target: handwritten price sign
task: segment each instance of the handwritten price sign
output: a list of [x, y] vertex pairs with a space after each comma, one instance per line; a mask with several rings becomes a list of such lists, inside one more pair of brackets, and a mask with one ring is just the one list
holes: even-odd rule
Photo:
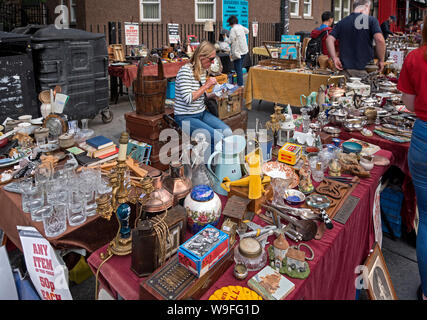
[[66, 274], [69, 270], [65, 266], [60, 263], [53, 249], [50, 244], [35, 228], [18, 226], [18, 229], [22, 245], [27, 269], [33, 284], [42, 299], [47, 300], [73, 300], [69, 289]]

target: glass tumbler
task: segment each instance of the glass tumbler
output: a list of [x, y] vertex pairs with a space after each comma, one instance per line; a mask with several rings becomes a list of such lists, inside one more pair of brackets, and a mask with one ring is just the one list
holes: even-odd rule
[[39, 186], [35, 186], [31, 191], [29, 194], [30, 195], [30, 199], [27, 205], [27, 207], [31, 216], [31, 219], [36, 222], [41, 221], [42, 221], [42, 217], [39, 215], [37, 211], [42, 207], [43, 207], [45, 203], [44, 198], [44, 194], [43, 189]]
[[23, 212], [28, 213], [29, 213], [29, 209], [28, 209], [27, 205], [31, 198], [30, 199], [30, 194], [31, 192], [34, 188], [34, 186], [32, 178], [26, 178], [22, 180], [21, 179], [20, 185], [22, 200], [22, 208]]
[[43, 224], [46, 237], [56, 237], [65, 232], [67, 227], [67, 205], [63, 203], [57, 203], [52, 206], [46, 206], [40, 209], [42, 212]]
[[87, 218], [85, 211], [86, 202], [84, 194], [78, 187], [70, 188], [69, 196], [68, 209], [68, 221], [71, 226], [76, 226], [81, 224], [85, 222]]

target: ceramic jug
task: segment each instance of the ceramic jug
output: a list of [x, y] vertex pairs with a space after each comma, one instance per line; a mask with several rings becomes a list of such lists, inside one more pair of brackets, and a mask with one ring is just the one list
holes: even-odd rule
[[[241, 161], [240, 153], [244, 151], [246, 146], [246, 141], [243, 136], [233, 135], [224, 139], [216, 144], [214, 153], [208, 159], [207, 167], [214, 180], [213, 188], [216, 193], [226, 196], [229, 194], [220, 186], [226, 176], [232, 181], [238, 180], [242, 178]], [[212, 163], [215, 157], [219, 158], [216, 163], [215, 170], [212, 169]]]
[[[317, 92], [312, 92], [308, 97], [304, 95], [304, 94], [300, 96], [300, 101], [302, 106], [306, 106], [308, 107], [312, 106], [312, 105], [317, 103]], [[306, 101], [306, 103], [304, 105], [303, 100], [304, 98]]]

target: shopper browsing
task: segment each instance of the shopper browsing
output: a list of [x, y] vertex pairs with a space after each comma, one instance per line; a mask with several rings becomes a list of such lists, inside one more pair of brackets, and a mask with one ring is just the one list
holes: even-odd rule
[[387, 40], [389, 36], [393, 36], [395, 34], [391, 31], [390, 26], [390, 25], [396, 22], [396, 17], [394, 16], [390, 16], [388, 19], [381, 24], [381, 29], [383, 33], [384, 39]]
[[236, 16], [230, 16], [227, 21], [227, 22], [231, 28], [228, 40], [231, 46], [231, 60], [233, 61], [235, 70], [237, 75], [237, 83], [239, 86], [243, 86], [243, 63], [245, 58], [248, 53], [248, 48], [246, 36], [249, 32], [247, 28], [239, 24]]
[[318, 37], [322, 37], [321, 42], [321, 54], [325, 55], [329, 55], [329, 53], [327, 49], [326, 40], [328, 36], [333, 29], [332, 27], [334, 23], [334, 17], [332, 12], [327, 11], [322, 14], [322, 24], [317, 28], [312, 31], [310, 37], [313, 40], [317, 39]]
[[[355, 0], [353, 4], [353, 13], [342, 20], [337, 24], [326, 40], [329, 53], [334, 62], [337, 69], [342, 70], [342, 74], [346, 75], [346, 77], [357, 77], [362, 78], [367, 75], [366, 67], [374, 58], [374, 53], [373, 42], [375, 42], [375, 48], [378, 59], [379, 69], [380, 73], [384, 69], [385, 49], [386, 51], [385, 41], [377, 19], [369, 15], [372, 2], [369, 0]], [[337, 55], [334, 44], [339, 39], [339, 48], [340, 56]]]
[[402, 99], [408, 109], [416, 114], [417, 118], [413, 130], [410, 148], [408, 155], [408, 163], [415, 189], [419, 214], [419, 221], [417, 237], [416, 249], [418, 264], [421, 280], [421, 286], [419, 287], [418, 294], [419, 299], [427, 300], [426, 296], [427, 294], [427, 29], [426, 25], [427, 19], [427, 15], [424, 20], [424, 24], [422, 32], [422, 43], [421, 47], [409, 53], [405, 60], [399, 77], [398, 88], [403, 94]]
[[231, 129], [223, 122], [218, 118], [206, 110], [206, 106], [204, 101], [207, 90], [215, 86], [218, 83], [214, 77], [207, 79], [207, 71], [210, 67], [216, 56], [216, 50], [213, 44], [204, 40], [195, 50], [190, 60], [190, 62], [181, 67], [176, 77], [176, 86], [174, 110], [174, 119], [184, 131], [185, 125], [189, 125], [191, 135], [196, 129], [205, 129], [210, 135], [212, 150], [216, 139], [218, 141], [224, 137], [232, 134]]

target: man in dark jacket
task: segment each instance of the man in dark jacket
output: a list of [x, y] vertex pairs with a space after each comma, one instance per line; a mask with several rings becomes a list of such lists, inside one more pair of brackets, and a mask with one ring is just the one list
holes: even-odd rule
[[389, 36], [393, 36], [394, 34], [390, 29], [390, 25], [396, 22], [396, 17], [394, 16], [390, 16], [388, 19], [381, 24], [381, 28], [385, 41]]
[[322, 35], [322, 33], [324, 33], [322, 41], [322, 54], [330, 56], [329, 55], [328, 50], [326, 44], [326, 39], [329, 34], [332, 30], [332, 28], [334, 21], [334, 17], [332, 13], [332, 12], [327, 11], [322, 14], [322, 25], [312, 31], [310, 37], [311, 39], [315, 39]]

